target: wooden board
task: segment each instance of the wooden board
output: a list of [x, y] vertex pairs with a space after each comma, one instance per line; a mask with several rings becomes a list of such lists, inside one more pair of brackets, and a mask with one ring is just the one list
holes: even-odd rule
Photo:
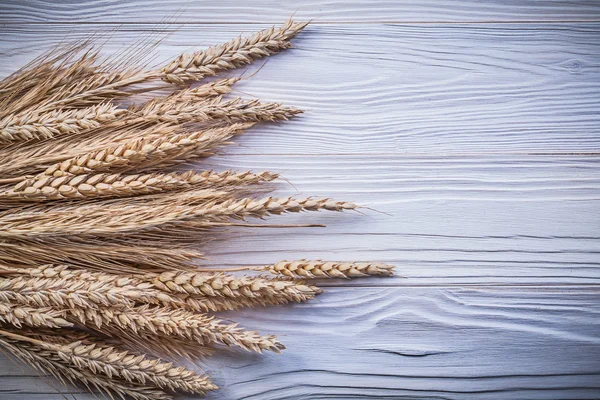
[[59, 2], [50, 0], [18, 0], [0, 4], [0, 22], [19, 24], [23, 22], [45, 23], [58, 21], [78, 24], [88, 22], [117, 22], [128, 23], [173, 21], [191, 23], [239, 22], [252, 23], [260, 22], [279, 23], [292, 15], [299, 19], [315, 19], [315, 23], [376, 22], [403, 22], [418, 23], [429, 22], [444, 23], [463, 22], [488, 23], [514, 21], [527, 22], [531, 21], [600, 20], [600, 4], [592, 0], [565, 1], [561, 0], [540, 1], [532, 0], [492, 0], [484, 2], [473, 0], [456, 1], [448, 0], [431, 0], [426, 2], [415, 0], [379, 0], [373, 1], [343, 0], [262, 0], [247, 2], [236, 0], [224, 0], [218, 2], [178, 0], [147, 1], [139, 0], [119, 0], [87, 1], [65, 0]]
[[[287, 124], [257, 127], [198, 168], [271, 170], [280, 172], [288, 180], [273, 185], [275, 195], [316, 195], [352, 200], [371, 208], [358, 213], [305, 213], [269, 219], [266, 223], [327, 223], [327, 228], [281, 229], [231, 229], [203, 247], [214, 264], [230, 266], [268, 263], [283, 259], [308, 258], [385, 261], [399, 266], [397, 278], [323, 282], [327, 292], [310, 304], [229, 313], [224, 316], [261, 331], [278, 334], [288, 347], [283, 355], [222, 354], [206, 361], [206, 368], [222, 388], [209, 398], [246, 399], [600, 399], [600, 235], [600, 40], [600, 3], [593, 1], [327, 1], [181, 1], [106, 0], [78, 2], [21, 1], [0, 4], [0, 77], [62, 41], [99, 34], [105, 53], [122, 50], [141, 37], [162, 39], [152, 63], [157, 64], [172, 57], [281, 22], [295, 12], [298, 19], [315, 18], [314, 24], [296, 39], [294, 49], [270, 59], [255, 76], [238, 84], [236, 95], [280, 101], [307, 109], [306, 114]], [[0, 358], [0, 400], [64, 398], [56, 388], [81, 400], [93, 399], [79, 388], [63, 388], [53, 380]], [[259, 64], [248, 69], [245, 76], [257, 70]]]
[[[594, 399], [600, 389], [600, 339], [599, 335], [600, 291], [595, 287], [504, 288], [357, 288], [351, 289], [331, 288], [314, 303], [230, 313], [231, 317], [246, 326], [278, 334], [288, 348], [282, 355], [271, 354], [257, 355], [235, 352], [206, 360], [205, 368], [223, 388], [207, 398], [260, 400], [289, 399], [380, 399], [562, 399], [567, 398]], [[0, 377], [0, 397], [4, 400], [29, 399], [52, 390], [44, 381], [29, 372], [27, 377], [17, 377], [14, 367], [0, 362], [0, 374], [12, 376]], [[82, 400], [92, 397], [76, 395]]]

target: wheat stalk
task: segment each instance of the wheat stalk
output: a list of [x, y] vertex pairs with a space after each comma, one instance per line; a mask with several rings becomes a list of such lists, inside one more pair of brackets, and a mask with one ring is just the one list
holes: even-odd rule
[[0, 240], [0, 263], [33, 267], [48, 263], [67, 263], [74, 266], [103, 271], [122, 273], [136, 273], [141, 268], [146, 268], [174, 270], [183, 270], [191, 268], [193, 260], [203, 258], [202, 253], [170, 243], [166, 248], [160, 240], [155, 243], [146, 240], [146, 245], [139, 244], [135, 245], [125, 243], [117, 238], [110, 240], [105, 239], [101, 241], [88, 238], [79, 238], [71, 236], [67, 238], [54, 237], [50, 243], [43, 240], [30, 239], [10, 240]]
[[247, 38], [239, 37], [221, 45], [212, 46], [205, 50], [190, 54], [183, 54], [162, 69], [163, 79], [168, 82], [178, 84], [191, 80], [200, 80], [207, 76], [213, 76], [219, 72], [249, 64], [256, 59], [266, 57], [279, 52], [292, 46], [289, 41], [309, 23], [294, 23], [291, 19], [279, 29], [271, 28], [258, 32]]

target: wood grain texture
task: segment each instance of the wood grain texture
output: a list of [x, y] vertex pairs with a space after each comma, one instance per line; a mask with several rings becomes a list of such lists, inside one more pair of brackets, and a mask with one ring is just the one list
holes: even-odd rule
[[[458, 288], [332, 288], [310, 304], [270, 308], [268, 312], [255, 309], [227, 314], [244, 325], [280, 335], [288, 348], [283, 355], [236, 353], [221, 355], [206, 361], [206, 369], [223, 388], [208, 399], [360, 399], [590, 399], [597, 398], [600, 388], [600, 291], [591, 287], [505, 288]], [[40, 378], [31, 377], [31, 372], [23, 371], [28, 377], [0, 377], [0, 395], [3, 400], [14, 400], [51, 391]], [[16, 375], [16, 369], [0, 361], [0, 375]]]
[[0, 23], [41, 22], [45, 23], [58, 21], [71, 23], [94, 22], [120, 22], [125, 23], [148, 22], [160, 22], [166, 19], [189, 23], [241, 22], [250, 23], [262, 22], [277, 23], [293, 14], [300, 19], [316, 19], [315, 23], [334, 22], [409, 22], [413, 23], [434, 22], [488, 22], [591, 20], [600, 20], [600, 5], [597, 1], [531, 0], [493, 0], [482, 2], [474, 0], [455, 1], [449, 0], [432, 0], [425, 2], [414, 0], [379, 0], [366, 2], [358, 0], [262, 0], [247, 2], [236, 0], [226, 0], [217, 2], [180, 0], [146, 1], [140, 0], [119, 0], [87, 1], [64, 0], [59, 2], [48, 0], [19, 0], [0, 3]]
[[[290, 181], [274, 184], [275, 195], [316, 195], [352, 200], [373, 208], [357, 213], [305, 213], [270, 219], [266, 223], [327, 223], [328, 228], [292, 229], [232, 229], [205, 246], [212, 263], [229, 266], [270, 263], [281, 259], [312, 258], [385, 261], [399, 265], [397, 278], [323, 282], [327, 292], [312, 303], [224, 314], [248, 327], [279, 335], [288, 348], [283, 355], [222, 354], [208, 360], [205, 367], [221, 387], [210, 399], [600, 399], [600, 235], [600, 41], [600, 3], [593, 1], [472, 0], [396, 1], [238, 1], [136, 0], [70, 1], [21, 1], [0, 3], [0, 72], [2, 76], [60, 42], [99, 34], [107, 53], [121, 50], [141, 37], [162, 38], [154, 63], [284, 21], [294, 12], [297, 19], [317, 18], [289, 52], [269, 59], [257, 75], [239, 84], [237, 94], [281, 101], [307, 109], [307, 113], [289, 124], [257, 127], [198, 168], [274, 170]], [[67, 389], [25, 367], [16, 367], [0, 354], [0, 400], [60, 400], [57, 388], [81, 400], [95, 398], [74, 387]]]
[[[252, 145], [263, 154], [298, 154], [381, 153], [402, 155], [528, 153], [598, 153], [600, 147], [600, 68], [600, 24], [557, 25], [540, 24], [523, 27], [518, 25], [495, 27], [402, 26], [398, 25], [312, 26], [296, 40], [296, 48], [270, 59], [259, 73], [238, 86], [239, 94], [280, 101], [306, 109], [306, 114], [283, 127], [272, 125]], [[17, 26], [1, 26], [3, 64], [0, 74], [5, 74], [68, 37], [73, 38], [89, 37], [90, 32], [106, 32], [106, 52], [118, 51], [146, 34], [164, 37], [167, 33], [158, 33], [153, 25], [126, 27], [111, 25], [73, 26], [69, 25]], [[266, 25], [186, 25], [166, 36], [157, 51], [160, 60], [166, 60], [184, 52], [225, 41], [241, 32], [258, 30]], [[240, 153], [249, 151], [242, 146]]]

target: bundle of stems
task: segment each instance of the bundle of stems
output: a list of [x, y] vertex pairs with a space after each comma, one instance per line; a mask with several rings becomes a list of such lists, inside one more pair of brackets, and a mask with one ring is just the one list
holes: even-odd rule
[[[355, 203], [326, 199], [265, 196], [271, 182], [279, 178], [276, 172], [198, 170], [197, 162], [211, 155], [257, 123], [283, 122], [301, 113], [299, 109], [272, 102], [226, 97], [241, 78], [223, 77], [210, 81], [195, 83], [290, 48], [290, 40], [308, 24], [289, 21], [279, 28], [275, 27], [191, 54], [184, 54], [160, 68], [148, 69], [117, 57], [104, 59], [87, 42], [52, 50], [0, 82], [0, 345], [15, 356], [66, 383], [74, 383], [113, 396], [137, 399], [167, 399], [178, 392], [202, 394], [218, 388], [207, 375], [179, 364], [204, 358], [223, 347], [237, 347], [251, 352], [280, 351], [285, 348], [274, 335], [260, 334], [219, 318], [215, 313], [241, 308], [309, 301], [322, 291], [312, 281], [317, 278], [350, 278], [392, 274], [392, 267], [382, 263], [296, 260], [267, 265], [232, 268], [199, 267], [195, 262], [204, 257], [198, 247], [211, 238], [211, 232], [229, 226], [260, 226], [245, 220], [286, 213], [318, 210], [341, 211], [357, 209]], [[140, 92], [150, 101], [135, 102]]]

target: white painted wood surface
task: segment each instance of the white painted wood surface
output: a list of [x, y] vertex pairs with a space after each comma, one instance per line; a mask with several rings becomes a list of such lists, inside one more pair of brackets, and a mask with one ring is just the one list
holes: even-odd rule
[[[270, 230], [234, 229], [204, 247], [213, 262], [222, 265], [258, 264], [301, 257], [348, 260], [377, 260], [398, 264], [397, 278], [325, 282], [326, 293], [310, 304], [238, 312], [225, 315], [259, 331], [278, 334], [289, 348], [281, 355], [226, 354], [207, 360], [206, 367], [223, 389], [209, 396], [215, 399], [600, 399], [600, 117], [600, 4], [596, 1], [303, 1], [185, 1], [104, 0], [79, 2], [21, 1], [0, 3], [0, 75], [4, 75], [65, 38], [78, 38], [105, 31], [107, 52], [118, 50], [135, 39], [162, 31], [169, 34], [158, 47], [158, 61], [284, 20], [295, 11], [297, 18], [315, 18], [314, 24], [295, 41], [296, 48], [270, 59], [258, 74], [240, 84], [238, 94], [281, 101], [307, 109], [307, 114], [285, 125], [257, 127], [203, 166], [218, 169], [231, 168], [280, 171], [292, 184], [277, 182], [275, 193], [328, 196], [356, 201], [377, 210], [348, 214], [307, 213], [272, 219], [268, 222], [325, 222], [328, 228]], [[55, 381], [0, 357], [0, 399], [62, 399]], [[92, 399], [78, 389], [70, 388], [76, 399]]]
[[118, 22], [127, 23], [150, 22], [163, 22], [167, 19], [171, 20], [178, 14], [177, 21], [188, 23], [242, 22], [249, 23], [265, 22], [278, 24], [293, 14], [299, 19], [316, 19], [316, 23], [329, 22], [399, 22], [422, 23], [482, 22], [489, 23], [500, 22], [561, 21], [597, 21], [600, 16], [600, 4], [593, 0], [544, 0], [490, 0], [483, 2], [475, 0], [430, 0], [425, 2], [417, 0], [376, 0], [372, 1], [350, 0], [262, 0], [247, 2], [238, 0], [206, 1], [174, 0], [83, 0], [64, 0], [60, 1], [42, 0], [16, 0], [0, 4], [1, 22], [16, 23], [28, 22], [49, 23], [58, 21], [78, 24], [88, 22]]

